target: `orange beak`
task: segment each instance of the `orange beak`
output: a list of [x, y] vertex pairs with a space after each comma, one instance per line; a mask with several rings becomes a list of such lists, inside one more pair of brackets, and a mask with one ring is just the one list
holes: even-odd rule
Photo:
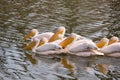
[[109, 40], [108, 46], [109, 45], [111, 44], [119, 41], [119, 38], [114, 36], [110, 38], [112, 39]]
[[23, 37], [23, 40], [25, 40], [29, 38], [34, 36], [36, 34], [34, 33], [30, 33], [26, 35]]
[[75, 36], [74, 35], [70, 35], [70, 36], [61, 42], [60, 43], [59, 45], [64, 49], [65, 48], [67, 48], [65, 47], [72, 43], [75, 39]]
[[107, 45], [108, 45], [109, 40], [106, 38], [102, 38], [97, 44], [96, 42], [96, 46], [99, 48], [101, 48]]
[[31, 41], [29, 45], [25, 47], [25, 50], [33, 50], [31, 49], [35, 46], [35, 42], [33, 40], [32, 43]]
[[40, 41], [38, 47], [48, 42], [47, 38], [45, 38], [43, 37]]
[[52, 42], [56, 40], [61, 39], [64, 37], [65, 32], [65, 28], [63, 27], [59, 27], [55, 32], [51, 38], [50, 38], [48, 42]]
[[[27, 50], [33, 50], [31, 49], [35, 46], [35, 42], [33, 40], [32, 43], [31, 41], [29, 45], [24, 48]], [[49, 41], [45, 38], [42, 38], [39, 43], [37, 47], [38, 47], [48, 42]]]
[[38, 30], [36, 29], [32, 29], [30, 33], [29, 33], [23, 37], [23, 40], [25, 40], [38, 34]]

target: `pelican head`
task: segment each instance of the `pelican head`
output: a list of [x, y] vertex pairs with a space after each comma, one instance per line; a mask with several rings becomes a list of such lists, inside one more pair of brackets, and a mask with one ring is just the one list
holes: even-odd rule
[[96, 43], [96, 46], [99, 48], [101, 48], [108, 45], [109, 41], [110, 40], [106, 38], [102, 38], [99, 42]]
[[[38, 47], [48, 42], [47, 38], [43, 37], [41, 40], [35, 39], [37, 38], [33, 39], [33, 41], [29, 43], [29, 45], [25, 47], [25, 50], [31, 50], [36, 44], [37, 42], [38, 44], [37, 43], [37, 47]], [[38, 41], [39, 41], [40, 42], [38, 42]]]
[[65, 48], [70, 44], [76, 40], [76, 34], [72, 33], [68, 36], [68, 37], [59, 44], [62, 48]]
[[29, 32], [31, 33], [29, 33], [23, 37], [23, 40], [25, 40], [38, 34], [39, 33], [37, 29], [33, 29]]
[[57, 50], [62, 49], [62, 47], [56, 44], [52, 46], [55, 48], [53, 49]]
[[114, 36], [110, 38], [108, 45], [110, 45], [111, 44], [119, 41], [119, 38], [115, 36]]
[[60, 27], [56, 29], [53, 35], [49, 40], [49, 42], [52, 42], [56, 40], [61, 39], [64, 37], [65, 31], [65, 27]]

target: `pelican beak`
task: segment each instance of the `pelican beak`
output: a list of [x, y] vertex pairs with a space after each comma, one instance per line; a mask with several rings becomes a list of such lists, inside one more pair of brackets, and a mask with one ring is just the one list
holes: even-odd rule
[[[27, 50], [33, 50], [31, 49], [35, 46], [35, 42], [33, 40], [32, 43], [31, 41], [29, 45], [24, 48]], [[49, 41], [45, 38], [42, 38], [39, 43], [37, 47], [38, 47], [48, 42]]]
[[60, 43], [59, 45], [64, 49], [65, 48], [67, 48], [65, 47], [72, 43], [75, 39], [75, 36], [74, 35], [70, 35], [70, 36], [66, 38], [66, 39], [61, 42]]
[[31, 41], [29, 45], [25, 47], [25, 50], [33, 50], [31, 49], [35, 46], [35, 42], [33, 40], [32, 43]]
[[24, 36], [22, 40], [26, 40], [27, 39], [34, 36], [36, 34], [31, 32], [29, 33], [28, 34]]
[[93, 49], [90, 49], [90, 51], [91, 51], [98, 55], [104, 55], [104, 53], [98, 51]]
[[47, 38], [42, 38], [39, 43], [38, 47], [48, 42]]
[[51, 38], [50, 38], [48, 42], [52, 42], [56, 40], [61, 39], [64, 37], [65, 32], [65, 28], [63, 27], [59, 27], [55, 32]]
[[113, 44], [111, 43], [119, 42], [119, 38], [114, 36], [112, 37], [111, 38], [109, 41], [108, 45]]
[[108, 45], [109, 40], [106, 38], [102, 38], [97, 44], [96, 42], [96, 46], [99, 48], [101, 48], [107, 45]]
[[23, 40], [25, 40], [38, 34], [39, 33], [37, 29], [32, 29], [30, 33], [29, 33], [23, 37]]
[[117, 41], [110, 40], [108, 44], [109, 45]]

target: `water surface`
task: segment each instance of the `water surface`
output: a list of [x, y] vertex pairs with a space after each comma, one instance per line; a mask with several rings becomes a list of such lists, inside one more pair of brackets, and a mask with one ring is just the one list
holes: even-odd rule
[[89, 38], [94, 40], [94, 41], [98, 40], [103, 37], [110, 37], [114, 35], [120, 37], [120, 31], [119, 33], [120, 28], [119, 23], [120, 25], [120, 4], [119, 6], [120, 1], [118, 0], [65, 0], [61, 0], [57, 1], [53, 0], [0, 0], [0, 80], [119, 80], [120, 78], [120, 63], [119, 65], [120, 60], [119, 58], [105, 57], [87, 57], [87, 58], [68, 55], [69, 56], [60, 55], [32, 57], [30, 54], [32, 54], [32, 52], [28, 52], [23, 49], [22, 42], [20, 41], [24, 35], [28, 33], [31, 29], [35, 28], [39, 30], [40, 33], [49, 31], [53, 31], [56, 27], [63, 26], [65, 26], [67, 30], [66, 35], [71, 33], [74, 32], [81, 35]]

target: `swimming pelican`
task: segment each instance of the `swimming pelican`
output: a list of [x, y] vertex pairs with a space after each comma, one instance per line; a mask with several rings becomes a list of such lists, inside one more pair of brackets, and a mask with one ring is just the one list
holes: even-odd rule
[[100, 51], [104, 53], [104, 55], [108, 56], [119, 57], [120, 57], [120, 42], [117, 42], [113, 43], [100, 49]]
[[102, 43], [101, 45], [103, 45], [104, 42], [104, 46], [99, 47], [100, 49], [99, 50], [104, 53], [104, 55], [108, 56], [119, 57], [120, 57], [120, 45], [119, 38], [114, 36], [109, 39], [107, 39], [107, 38], [103, 40], [103, 43], [101, 39], [101, 43], [100, 41], [99, 44]]
[[35, 39], [35, 45], [32, 49], [32, 51], [37, 53], [38, 54], [48, 55], [49, 54], [56, 54], [65, 53], [64, 48], [73, 42], [74, 38], [74, 35], [73, 37], [74, 34], [69, 35], [68, 37], [64, 39], [60, 42], [50, 42], [42, 45], [38, 47], [37, 47], [39, 43], [39, 40], [37, 39]]
[[76, 41], [76, 42], [72, 44], [72, 47], [71, 44], [69, 48], [68, 46], [68, 52], [69, 54], [73, 54], [78, 56], [82, 56], [87, 57], [85, 56], [99, 55], [105, 55], [97, 50], [98, 49], [95, 43], [91, 40], [78, 40], [80, 41]]
[[98, 47], [100, 52], [105, 53], [103, 54], [107, 56], [120, 57], [120, 45], [119, 38], [114, 36], [109, 39], [107, 38], [103, 38], [97, 43], [96, 44]]
[[[40, 46], [41, 42], [43, 43], [47, 43], [48, 41], [51, 42], [57, 40], [56, 42], [58, 42], [59, 41], [60, 42], [59, 40], [62, 40], [64, 36], [65, 33], [65, 27], [59, 27], [55, 30], [55, 33], [47, 32], [45, 33], [38, 34], [38, 31], [36, 29], [34, 29], [31, 32], [24, 37], [25, 40], [27, 38], [30, 37], [31, 35], [33, 36], [33, 34], [36, 34], [36, 36], [32, 37], [31, 42], [29, 43], [28, 46], [25, 48], [26, 50], [31, 50], [34, 45], [35, 45], [35, 41], [34, 40], [35, 40], [35, 37], [36, 39], [41, 40], [42, 39], [42, 41], [40, 41], [39, 45], [38, 46]], [[45, 40], [43, 40], [42, 38], [44, 37]], [[38, 34], [38, 35], [37, 34]], [[30, 35], [30, 36], [29, 35]], [[45, 38], [46, 38], [46, 39]]]
[[29, 38], [33, 38], [31, 40], [32, 42], [34, 38], [41, 39], [42, 37], [46, 37], [47, 39], [51, 39], [49, 38], [55, 33], [50, 32], [47, 32], [39, 34], [38, 30], [37, 29], [33, 29], [29, 32], [31, 33], [29, 33], [23, 37], [23, 40], [25, 40]]

